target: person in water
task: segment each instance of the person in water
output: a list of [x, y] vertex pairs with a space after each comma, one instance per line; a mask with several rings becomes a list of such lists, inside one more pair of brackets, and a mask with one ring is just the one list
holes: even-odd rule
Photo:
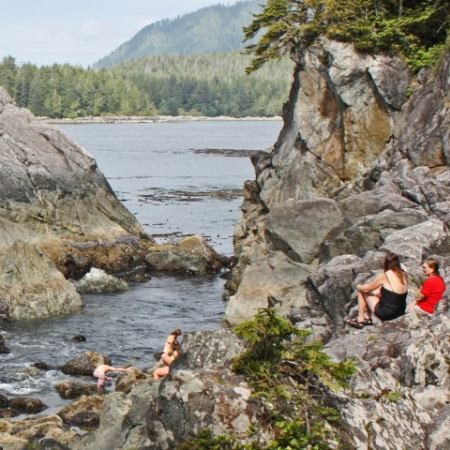
[[181, 343], [176, 338], [182, 334], [181, 329], [176, 329], [170, 334], [166, 340], [163, 352], [161, 358], [164, 363], [164, 367], [158, 368], [154, 371], [154, 378], [156, 381], [170, 373], [170, 368], [173, 362], [180, 354], [180, 347]]
[[434, 258], [427, 258], [422, 265], [422, 272], [427, 279], [424, 283], [419, 295], [413, 302], [408, 305], [407, 310], [409, 311], [416, 308], [420, 308], [420, 310], [432, 315], [435, 312], [437, 304], [442, 300], [443, 295], [446, 290], [446, 285], [439, 272], [439, 262]]
[[384, 263], [384, 271], [375, 278], [371, 283], [357, 286], [358, 296], [358, 314], [357, 318], [348, 320], [347, 323], [351, 326], [355, 328], [361, 329], [365, 326], [372, 325], [372, 313], [382, 321], [387, 321], [395, 319], [404, 314], [406, 309], [406, 300], [409, 284], [406, 272], [402, 268], [398, 256], [393, 253], [388, 253], [385, 258]]
[[112, 380], [113, 378], [107, 376], [107, 373], [112, 371], [117, 372], [124, 372], [130, 370], [130, 368], [117, 368], [107, 365], [102, 364], [102, 365], [97, 366], [97, 367], [93, 373], [94, 377], [98, 378], [97, 387], [102, 390], [106, 379], [107, 380]]

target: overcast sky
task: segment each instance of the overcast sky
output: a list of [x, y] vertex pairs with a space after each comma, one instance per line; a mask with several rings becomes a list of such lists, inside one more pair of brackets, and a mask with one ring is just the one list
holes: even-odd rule
[[207, 6], [218, 4], [233, 5], [237, 0], [58, 0], [0, 0], [0, 60], [7, 55], [13, 56], [18, 63], [29, 62], [39, 65], [70, 63], [87, 67], [117, 48], [121, 44], [129, 40], [146, 25], [167, 18], [171, 19]]

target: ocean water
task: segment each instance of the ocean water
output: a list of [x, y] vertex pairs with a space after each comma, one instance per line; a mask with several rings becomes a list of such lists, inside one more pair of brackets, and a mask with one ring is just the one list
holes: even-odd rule
[[[203, 235], [218, 252], [229, 256], [233, 254], [232, 237], [234, 225], [239, 218], [242, 199], [239, 194], [245, 180], [254, 178], [253, 168], [247, 155], [254, 151], [268, 149], [275, 142], [282, 125], [282, 121], [200, 121], [139, 124], [91, 124], [59, 126], [64, 132], [93, 155], [118, 197], [137, 218], [147, 231], [162, 241], [169, 240], [181, 235], [197, 233]], [[83, 296], [84, 308], [79, 312], [68, 315], [3, 325], [2, 332], [12, 353], [0, 356], [0, 392], [8, 396], [30, 396], [39, 398], [50, 406], [44, 413], [56, 412], [67, 402], [59, 397], [54, 388], [55, 383], [70, 377], [60, 372], [60, 366], [85, 351], [98, 351], [111, 357], [113, 365], [121, 366], [130, 362], [143, 370], [155, 364], [154, 352], [161, 352], [166, 336], [174, 329], [180, 328], [184, 331], [211, 330], [220, 328], [225, 305], [222, 299], [224, 280], [217, 275], [195, 276], [174, 276], [156, 273], [149, 282], [132, 284], [127, 292]], [[45, 362], [50, 370], [40, 371], [31, 366], [35, 362]], [[87, 342], [74, 342], [73, 337], [78, 334], [85, 336]], [[94, 378], [83, 377], [94, 383]]]

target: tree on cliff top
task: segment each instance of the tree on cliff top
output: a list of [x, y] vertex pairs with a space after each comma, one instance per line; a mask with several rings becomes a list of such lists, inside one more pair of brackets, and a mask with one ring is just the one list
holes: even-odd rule
[[306, 48], [315, 43], [320, 36], [340, 41], [352, 43], [358, 50], [370, 53], [381, 51], [391, 51], [404, 58], [413, 70], [417, 70], [432, 63], [445, 45], [450, 29], [450, 2], [445, 0], [348, 0], [344, 2], [340, 0], [268, 0], [260, 13], [254, 15], [254, 21], [243, 30], [247, 41], [264, 32], [257, 43], [246, 47], [248, 52], [254, 55], [251, 65], [246, 69], [247, 74], [257, 70], [268, 60], [277, 59], [301, 46]]

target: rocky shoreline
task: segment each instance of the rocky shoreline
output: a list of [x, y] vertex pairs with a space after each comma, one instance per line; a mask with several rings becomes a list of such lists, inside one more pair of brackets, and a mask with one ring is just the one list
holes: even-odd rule
[[[366, 55], [355, 51], [352, 46], [327, 40], [312, 49], [299, 48], [293, 57], [297, 64], [290, 100], [284, 111], [284, 126], [272, 151], [252, 155], [256, 178], [244, 185], [243, 215], [235, 230], [234, 239], [237, 264], [227, 284], [229, 296], [224, 323], [232, 327], [252, 318], [259, 308], [271, 308], [326, 344], [326, 352], [336, 361], [354, 360], [358, 370], [342, 390], [316, 386], [322, 405], [339, 413], [322, 424], [337, 437], [326, 443], [331, 449], [348, 448], [446, 450], [450, 444], [450, 388], [449, 349], [450, 316], [447, 293], [437, 313], [431, 317], [413, 312], [391, 321], [356, 330], [344, 327], [344, 318], [355, 313], [357, 285], [372, 279], [381, 269], [385, 252], [397, 253], [409, 275], [412, 299], [421, 285], [420, 265], [427, 256], [436, 256], [444, 270], [444, 280], [450, 285], [450, 77], [450, 53], [444, 58], [437, 74], [424, 70], [414, 79], [404, 63], [390, 54]], [[1, 420], [0, 444], [6, 450], [22, 449], [33, 440], [65, 450], [174, 449], [188, 439], [208, 430], [213, 439], [228, 434], [245, 443], [251, 429], [262, 448], [281, 432], [269, 420], [273, 398], [253, 397], [250, 382], [231, 368], [234, 360], [247, 346], [229, 329], [184, 334], [182, 356], [173, 363], [173, 373], [159, 381], [151, 383], [151, 371], [132, 371], [117, 382], [116, 391], [105, 396], [83, 395], [65, 412], [53, 417], [35, 416], [23, 423]], [[87, 228], [78, 215], [69, 215], [73, 207], [86, 212], [83, 194], [54, 182], [28, 153], [22, 162], [31, 185], [59, 187], [50, 191], [27, 189], [20, 191], [12, 181], [4, 192], [17, 192], [19, 205], [7, 199], [4, 214], [9, 222], [30, 224], [34, 234], [56, 233], [49, 224], [56, 224], [78, 250], [95, 249], [95, 233], [100, 227]], [[224, 262], [193, 236], [178, 246], [151, 244], [145, 255], [146, 264], [164, 271], [171, 267], [190, 273], [193, 261], [208, 272]], [[120, 209], [103, 207], [100, 212], [108, 211], [107, 218], [117, 217], [113, 231], [119, 227], [141, 240], [140, 227]], [[10, 146], [11, 138], [19, 153], [25, 146], [12, 120], [0, 139], [0, 145]], [[38, 126], [28, 117], [38, 131], [37, 142], [51, 142], [59, 156], [63, 150], [59, 136]], [[298, 382], [296, 361], [286, 354], [281, 375], [294, 387]], [[94, 163], [72, 149], [78, 156], [77, 165], [100, 179]], [[82, 436], [65, 426], [70, 423], [89, 423], [96, 428]], [[60, 391], [69, 396], [83, 391], [82, 386], [62, 386]], [[3, 225], [4, 243], [12, 245], [11, 229]], [[136, 249], [129, 245], [121, 250], [131, 261]], [[70, 221], [56, 213], [67, 204]], [[84, 254], [73, 254], [74, 265], [80, 266]], [[88, 192], [92, 181], [79, 174], [81, 179]], [[12, 108], [3, 95], [3, 108]], [[116, 240], [126, 233], [110, 233]], [[93, 364], [89, 361], [85, 373], [92, 371]], [[97, 186], [101, 196], [108, 190]], [[96, 238], [103, 242], [103, 230]], [[50, 259], [58, 262], [57, 252]], [[199, 252], [192, 258], [192, 248]]]
[[278, 116], [274, 117], [264, 117], [260, 116], [254, 117], [246, 117], [240, 118], [225, 116], [210, 117], [206, 116], [98, 116], [94, 117], [88, 116], [90, 117], [68, 118], [64, 118], [58, 119], [54, 118], [42, 117], [37, 118], [42, 122], [50, 124], [87, 124], [128, 123], [153, 123], [176, 122], [214, 121], [265, 121], [282, 120], [282, 118]]

